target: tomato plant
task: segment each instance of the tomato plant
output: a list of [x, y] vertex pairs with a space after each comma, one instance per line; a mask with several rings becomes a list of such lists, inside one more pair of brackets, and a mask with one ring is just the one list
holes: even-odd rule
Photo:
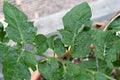
[[[120, 29], [120, 19], [119, 17], [112, 21], [106, 30], [102, 30], [98, 29], [92, 27], [92, 23], [91, 16], [92, 16], [91, 9], [86, 1], [82, 3], [77, 5], [68, 12], [63, 18], [63, 22], [64, 28], [57, 31], [61, 34], [61, 38], [56, 35], [56, 34], [49, 37], [44, 36], [46, 35], [41, 34], [37, 34], [37, 29], [38, 28], [34, 27], [33, 22], [29, 21], [27, 15], [25, 14], [17, 8], [10, 3], [6, 1], [4, 1], [3, 10], [5, 21], [8, 24], [6, 28], [4, 27], [2, 23], [0, 23], [0, 57], [2, 60], [1, 64], [3, 65], [2, 71], [5, 80], [30, 80], [31, 75], [29, 69], [30, 67], [33, 71], [36, 70], [36, 65], [38, 65], [38, 69], [44, 79], [49, 80], [120, 80], [120, 34], [116, 35], [116, 34]], [[52, 57], [45, 54], [46, 50], [47, 50], [50, 49], [54, 52]], [[29, 44], [34, 46], [34, 50], [27, 50], [25, 46], [27, 44]], [[17, 44], [13, 45], [15, 46], [7, 45], [10, 40]], [[44, 57], [44, 59], [42, 60], [38, 60], [35, 55]]]

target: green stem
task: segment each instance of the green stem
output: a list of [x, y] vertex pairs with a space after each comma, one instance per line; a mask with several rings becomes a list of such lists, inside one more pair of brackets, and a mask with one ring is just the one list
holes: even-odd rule
[[25, 50], [24, 43], [22, 43], [22, 49], [19, 56], [17, 60], [17, 64], [18, 63], [20, 59], [23, 55]]

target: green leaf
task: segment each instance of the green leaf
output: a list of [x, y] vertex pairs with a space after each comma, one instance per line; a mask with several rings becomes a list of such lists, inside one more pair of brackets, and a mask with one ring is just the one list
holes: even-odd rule
[[[118, 80], [119, 76], [119, 72], [120, 74], [119, 65], [119, 60], [116, 59], [116, 55], [120, 53], [120, 37], [116, 35], [116, 31], [118, 31], [120, 26], [119, 25], [120, 18], [119, 17], [114, 20], [109, 26], [110, 27], [109, 31], [96, 30], [92, 30], [91, 26], [92, 22], [90, 19], [92, 14], [91, 15], [91, 10], [87, 2], [84, 2], [76, 6], [72, 9], [63, 17], [63, 21], [64, 29], [60, 29], [59, 32], [61, 33], [62, 39], [60, 39], [56, 38], [56, 34], [48, 38], [42, 34], [40, 34], [36, 35], [36, 29], [33, 24], [33, 22], [29, 22], [27, 16], [21, 11], [11, 4], [6, 1], [4, 1], [3, 12], [4, 12], [5, 20], [8, 24], [8, 26], [6, 29], [6, 33], [3, 26], [0, 22], [0, 57], [2, 60], [2, 70], [4, 77], [5, 80], [30, 80], [31, 75], [29, 69], [27, 68], [32, 68], [32, 70], [36, 70], [36, 64], [38, 65], [38, 69], [42, 76], [47, 80], [116, 80], [111, 77], [110, 77], [113, 70], [115, 67], [117, 78]], [[31, 51], [27, 51], [25, 47], [26, 44], [33, 44], [35, 48], [35, 54], [37, 50], [37, 52], [40, 56], [45, 57], [44, 52], [49, 48], [51, 48], [54, 52], [56, 54], [59, 56], [63, 56], [66, 50], [66, 47], [70, 47], [69, 56], [70, 57], [66, 60], [61, 59], [57, 59], [53, 57], [48, 57], [38, 63], [34, 53]], [[85, 62], [84, 57], [85, 57], [91, 52], [90, 48], [89, 48], [92, 43], [95, 47], [96, 48], [92, 50], [98, 57], [98, 63], [99, 67], [98, 68], [96, 72], [96, 61], [97, 61], [95, 57], [87, 59]], [[8, 38], [17, 43], [15, 46], [8, 46], [6, 42], [4, 41]], [[78, 64], [73, 63], [73, 60], [75, 60], [75, 58], [79, 58], [81, 62]], [[82, 60], [80, 59], [83, 58]]]
[[116, 80], [114, 79], [113, 78], [108, 76], [103, 73], [99, 72], [98, 71], [95, 75], [95, 80]]
[[88, 54], [90, 53], [90, 48], [89, 48], [91, 44], [93, 39], [92, 38], [90, 32], [89, 34], [89, 30], [88, 32], [83, 32], [78, 34], [76, 37], [74, 44], [73, 52], [72, 56], [78, 58], [83, 58]]
[[[105, 60], [110, 60], [111, 61], [115, 60], [114, 57], [115, 59], [114, 55], [117, 55], [116, 54], [116, 50], [119, 51], [116, 49], [112, 47], [114, 46], [113, 45], [117, 42], [115, 41], [118, 40], [118, 36], [117, 38], [116, 33], [115, 31], [99, 31], [95, 34], [92, 34], [95, 36], [93, 37], [95, 41], [94, 42], [95, 46], [95, 50], [94, 50], [96, 54], [97, 54], [100, 59], [105, 59], [108, 55], [110, 57], [111, 56], [111, 57], [111, 58]], [[114, 50], [114, 49], [115, 49], [115, 53]], [[114, 56], [112, 56], [111, 55], [112, 55]]]
[[[64, 76], [63, 74], [64, 79], [62, 80], [76, 80], [80, 79], [81, 71], [80, 72], [80, 67], [79, 66], [74, 64], [75, 63], [69, 62], [67, 62], [65, 67], [64, 65], [64, 74], [63, 72]], [[73, 76], [74, 76], [74, 77], [73, 78]]]
[[3, 28], [3, 25], [0, 21], [0, 28]]
[[[64, 30], [63, 29], [58, 31], [62, 34], [62, 40], [64, 44], [69, 45], [73, 45], [74, 43], [74, 41], [78, 33], [87, 25], [89, 24], [87, 23], [90, 23], [91, 14], [91, 10], [88, 4], [89, 3], [84, 2], [80, 4], [71, 9], [63, 18]], [[91, 27], [91, 25], [88, 26]]]
[[108, 55], [106, 55], [105, 59], [110, 67], [110, 64], [112, 69], [113, 66], [111, 62], [113, 62], [117, 60], [117, 55], [120, 51], [120, 40], [119, 39], [115, 39], [115, 40], [111, 48], [108, 52]]
[[[79, 64], [79, 66], [83, 68], [83, 70], [91, 70], [96, 71], [96, 59], [95, 58], [91, 58], [88, 60], [84, 61]], [[98, 70], [99, 71], [103, 73], [107, 73], [107, 70], [110, 70], [109, 66], [110, 67], [104, 60], [98, 59], [99, 63], [97, 64], [99, 65]], [[111, 70], [110, 72], [107, 74], [111, 74]], [[107, 65], [106, 66], [106, 64], [107, 64]], [[82, 70], [82, 72], [83, 72], [83, 71]]]
[[63, 75], [64, 69], [63, 66], [59, 67], [58, 71], [57, 69], [55, 73], [52, 77], [53, 80], [63, 80]]
[[110, 49], [111, 54], [118, 53], [120, 52], [120, 39], [116, 39], [113, 46], [112, 47], [111, 51]]
[[63, 56], [65, 54], [66, 48], [65, 48], [63, 43], [62, 43], [61, 39], [56, 39], [54, 42], [54, 52], [59, 56]]
[[47, 43], [49, 48], [54, 49], [54, 40], [57, 36], [58, 35], [54, 35], [52, 36], [51, 36], [47, 39]]
[[82, 72], [80, 78], [76, 79], [79, 80], [77, 79], [88, 80], [95, 80], [91, 77], [93, 77], [90, 73], [84, 72]]
[[[9, 80], [7, 79], [12, 80], [17, 80], [15, 79], [20, 80], [30, 80], [30, 74], [28, 69], [25, 68], [28, 68], [24, 65], [20, 63], [16, 63], [13, 61], [9, 61], [12, 63], [8, 63], [8, 61], [4, 61], [3, 64], [3, 68], [4, 80]], [[9, 66], [9, 67], [8, 68], [8, 66]], [[9, 75], [8, 76], [8, 74], [9, 74]]]
[[34, 40], [36, 49], [39, 55], [43, 54], [48, 48], [47, 43], [47, 36], [46, 38], [43, 34], [40, 34], [36, 35], [36, 36]]
[[117, 75], [117, 79], [120, 80], [120, 68], [117, 68], [116, 71]]
[[92, 75], [90, 73], [86, 72], [86, 70], [82, 67], [71, 62], [67, 62], [64, 66], [63, 69], [64, 67], [63, 75], [63, 79], [61, 80], [92, 80]]
[[[98, 57], [103, 60], [104, 58], [103, 51], [104, 53], [104, 39], [105, 31], [99, 30], [92, 30], [92, 34], [91, 32], [93, 38], [93, 42], [92, 45], [93, 43], [95, 47], [94, 51], [96, 55], [97, 54]], [[98, 38], [98, 36], [99, 36], [99, 37]]]
[[82, 67], [88, 69], [96, 69], [96, 63], [94, 62], [96, 62], [95, 58], [91, 59], [87, 60], [89, 61], [84, 61], [80, 63], [80, 67]]
[[43, 77], [47, 80], [54, 80], [52, 77], [54, 76], [59, 67], [58, 61], [54, 58], [49, 59], [48, 61], [44, 61], [40, 62], [38, 66], [39, 70]]
[[5, 44], [0, 43], [0, 58], [4, 59], [6, 57], [9, 52], [9, 47]]
[[[113, 69], [114, 68], [113, 64], [111, 60], [107, 60], [106, 58], [107, 66], [109, 66], [110, 69]], [[110, 58], [110, 57], [109, 56], [109, 58]]]
[[5, 33], [3, 25], [0, 21], [0, 42], [4, 42], [3, 41], [5, 37], [6, 31]]
[[12, 80], [30, 80], [30, 76], [31, 76], [27, 66], [22, 62], [22, 57], [23, 53], [22, 51], [20, 55], [19, 56], [18, 51], [9, 51], [9, 55], [7, 55], [6, 59], [5, 57], [2, 63], [3, 67], [2, 71], [4, 75], [4, 80], [9, 80], [7, 79]]
[[84, 2], [80, 4], [71, 9], [63, 18], [64, 29], [71, 32], [74, 31], [72, 32], [77, 32], [80, 27], [83, 25], [81, 24], [87, 24], [88, 20], [89, 22], [91, 17], [92, 13], [91, 15], [91, 10], [87, 2]]
[[74, 34], [71, 34], [71, 32], [64, 29], [60, 29], [59, 32], [61, 33], [62, 37], [62, 42], [67, 45], [74, 45]]
[[9, 49], [9, 52], [5, 58], [4, 58], [2, 63], [3, 67], [3, 71], [2, 69], [4, 75], [4, 79], [6, 80], [10, 79], [8, 80], [25, 80], [23, 79], [28, 80], [30, 80], [31, 75], [30, 74], [30, 70], [29, 72], [28, 68], [33, 68], [31, 69], [36, 70], [36, 66], [37, 62], [36, 58], [34, 54], [28, 51], [22, 50], [14, 50], [10, 51]]
[[28, 51], [24, 51], [22, 58], [24, 63], [27, 67], [32, 68], [32, 70], [36, 70], [37, 60], [35, 56], [36, 55]]
[[24, 42], [29, 42], [33, 41], [34, 38], [36, 34], [37, 29], [33, 26], [33, 22], [28, 22], [28, 19], [26, 15], [14, 6], [6, 1], [4, 1], [3, 12], [4, 12], [5, 20], [8, 24], [7, 29], [6, 27], [6, 32], [9, 38], [16, 42], [21, 42], [26, 43]]
[[108, 27], [108, 29], [120, 30], [120, 22], [119, 24], [120, 20], [120, 17], [117, 18], [113, 21], [112, 21]]
[[94, 71], [87, 69], [87, 72], [91, 74], [92, 75], [92, 79], [89, 80], [115, 80], [117, 79], [113, 79], [112, 77], [110, 77], [107, 75], [103, 73], [98, 71]]

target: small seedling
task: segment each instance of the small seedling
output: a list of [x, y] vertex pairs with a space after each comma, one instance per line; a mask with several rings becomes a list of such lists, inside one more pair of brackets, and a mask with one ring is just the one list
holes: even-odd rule
[[[46, 35], [40, 34], [35, 34], [37, 33], [37, 29], [38, 28], [34, 27], [33, 22], [30, 22], [25, 14], [17, 8], [8, 2], [4, 0], [3, 10], [5, 21], [8, 25], [6, 28], [0, 22], [0, 57], [2, 60], [1, 65], [2, 63], [2, 72], [4, 76], [4, 80], [30, 80], [31, 75], [29, 69], [30, 67], [34, 72], [36, 69], [36, 65], [38, 65], [38, 69], [44, 79], [49, 80], [120, 80], [120, 37], [115, 35], [120, 29], [120, 18], [118, 17], [111, 22], [108, 26], [106, 30], [102, 30], [94, 28], [92, 26], [91, 16], [92, 16], [91, 12], [91, 8], [89, 6], [87, 2], [84, 2], [78, 5], [77, 5], [68, 12], [63, 18], [63, 22], [64, 28], [57, 31], [61, 34], [62, 38], [60, 38], [55, 34], [49, 37], [44, 36]], [[34, 46], [34, 50], [27, 50], [25, 47], [26, 43]], [[54, 52], [52, 57], [45, 54], [46, 50], [47, 50], [50, 49]], [[10, 40], [17, 44], [13, 46], [9, 45], [8, 44], [8, 43]], [[44, 59], [42, 60], [38, 60], [35, 55], [44, 57]]]

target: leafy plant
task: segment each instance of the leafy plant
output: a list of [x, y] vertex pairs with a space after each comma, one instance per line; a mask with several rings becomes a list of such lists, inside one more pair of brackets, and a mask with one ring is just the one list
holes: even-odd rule
[[[116, 35], [116, 32], [120, 30], [120, 28], [119, 17], [113, 21], [110, 25], [111, 29], [108, 29], [105, 31], [97, 29], [91, 27], [92, 25], [91, 16], [92, 16], [90, 7], [89, 6], [87, 2], [84, 2], [78, 5], [73, 8], [63, 17], [63, 21], [64, 27], [63, 29], [58, 30], [63, 38], [59, 38], [57, 35], [53, 35], [49, 37], [47, 37], [42, 34], [36, 34], [38, 30], [34, 27], [33, 22], [29, 21], [27, 16], [24, 13], [14, 6], [6, 1], [4, 1], [3, 10], [3, 11], [5, 18], [5, 22], [9, 25], [5, 28], [0, 22], [0, 57], [2, 60], [2, 66], [3, 66], [2, 70], [4, 77], [5, 80], [30, 80], [31, 75], [29, 69], [36, 70], [36, 65], [38, 65], [38, 70], [43, 75], [41, 76], [47, 80], [120, 80], [120, 59], [119, 55], [120, 51], [120, 39], [119, 35]], [[53, 50], [53, 56], [51, 57], [45, 54], [46, 50], [50, 49], [49, 48]], [[34, 46], [34, 50], [27, 50], [25, 46], [27, 44], [29, 44]], [[11, 40], [17, 45], [12, 46], [7, 43]], [[38, 60], [35, 55], [44, 57], [44, 59], [42, 60]]]

